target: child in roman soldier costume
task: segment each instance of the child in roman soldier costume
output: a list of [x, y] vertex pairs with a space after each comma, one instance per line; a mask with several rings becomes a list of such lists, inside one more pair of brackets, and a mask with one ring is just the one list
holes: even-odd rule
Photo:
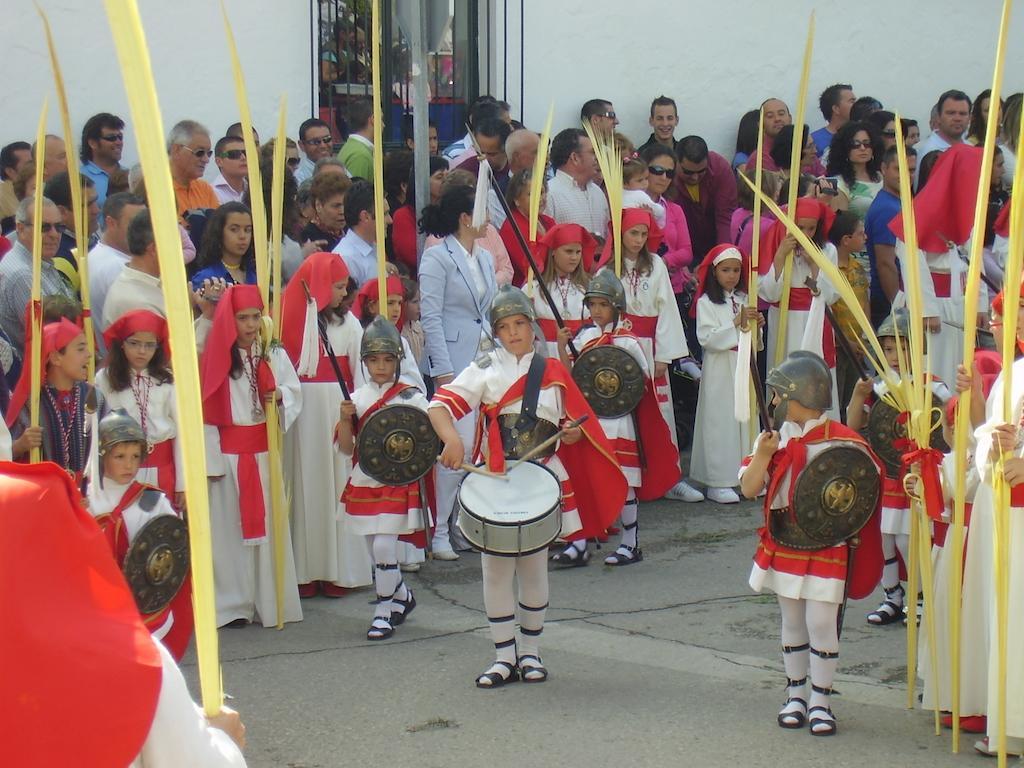
[[[476, 454], [486, 459], [488, 471], [504, 472], [506, 459], [516, 459], [543, 445], [550, 436], [559, 435], [561, 439], [533, 458], [556, 476], [561, 485], [560, 523], [562, 536], [590, 538], [602, 533], [621, 511], [628, 486], [616, 461], [613, 447], [602, 431], [595, 414], [560, 361], [535, 354], [533, 323], [537, 320], [532, 302], [521, 290], [506, 285], [496, 294], [489, 311], [491, 327], [500, 346], [477, 358], [452, 381], [438, 389], [430, 406], [431, 421], [444, 445], [440, 462], [450, 469], [461, 467], [466, 454], [454, 422], [479, 409]], [[496, 652], [495, 661], [475, 681], [479, 688], [495, 688], [519, 679], [529, 683], [543, 682], [549, 676], [539, 654], [539, 641], [548, 604], [547, 551], [545, 547], [531, 553], [508, 556], [481, 554], [485, 607]], [[520, 637], [516, 638], [516, 602], [519, 606]], [[512, 581], [519, 576], [518, 600]], [[578, 426], [566, 426], [587, 416]]]
[[[830, 707], [833, 679], [838, 662], [840, 609], [847, 597], [865, 598], [876, 586], [881, 563], [878, 521], [882, 465], [859, 434], [824, 415], [832, 407], [832, 377], [825, 360], [811, 352], [796, 351], [768, 373], [766, 383], [772, 398], [778, 431], [762, 431], [739, 473], [741, 490], [751, 500], [765, 491], [765, 520], [749, 581], [756, 593], [768, 588], [777, 595], [782, 618], [781, 633], [788, 697], [776, 720], [782, 728], [799, 729], [809, 724], [811, 735], [826, 736], [836, 733], [836, 720]], [[859, 512], [863, 525], [857, 529], [847, 522], [848, 538], [827, 538], [810, 526], [811, 519], [831, 518], [833, 510], [823, 507], [832, 494], [839, 509]]]

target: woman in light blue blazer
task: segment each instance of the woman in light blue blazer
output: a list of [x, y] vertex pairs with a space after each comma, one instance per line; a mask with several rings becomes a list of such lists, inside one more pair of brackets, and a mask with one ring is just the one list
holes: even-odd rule
[[[425, 348], [429, 373], [437, 386], [450, 382], [477, 357], [481, 342], [489, 328], [488, 311], [497, 288], [493, 255], [473, 244], [486, 228], [472, 226], [475, 191], [472, 187], [458, 185], [444, 191], [438, 204], [425, 207], [419, 226], [423, 232], [445, 238], [442, 242], [425, 250], [419, 262], [419, 279], [421, 295], [421, 321], [425, 336]], [[459, 484], [464, 473], [439, 466], [436, 486], [437, 518], [433, 544], [434, 558], [458, 559], [449, 538], [449, 521], [453, 513]], [[467, 451], [471, 450], [476, 426], [474, 413], [460, 420], [456, 425]], [[462, 537], [451, 531], [457, 543], [462, 543]]]

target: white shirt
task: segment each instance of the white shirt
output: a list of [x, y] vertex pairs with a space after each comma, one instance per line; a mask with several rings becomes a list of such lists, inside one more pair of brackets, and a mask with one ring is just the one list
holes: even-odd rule
[[374, 245], [368, 243], [357, 234], [354, 229], [349, 229], [332, 251], [340, 254], [345, 262], [351, 276], [356, 282], [359, 287], [377, 276], [377, 258]]
[[225, 178], [222, 173], [219, 173], [211, 185], [221, 204], [229, 202], [242, 202], [242, 198], [244, 193], [245, 183], [243, 179], [243, 189], [240, 191], [236, 190]]
[[87, 254], [89, 289], [93, 316], [96, 322], [97, 331], [101, 333], [105, 330], [107, 323], [103, 321], [103, 313], [107, 292], [130, 259], [129, 255], [112, 246], [101, 241]]
[[297, 184], [301, 184], [305, 181], [312, 178], [315, 168], [315, 164], [306, 156], [304, 154], [299, 164], [294, 173], [294, 177]]
[[558, 170], [548, 186], [547, 204], [544, 211], [559, 223], [576, 223], [593, 233], [603, 237], [607, 234], [607, 229], [610, 218], [608, 203], [602, 190], [593, 182], [589, 182], [585, 188], [579, 187], [573, 178], [564, 171]]
[[166, 317], [164, 301], [160, 278], [140, 271], [127, 264], [111, 285], [105, 298], [104, 307], [103, 326], [107, 326], [126, 312], [137, 309], [147, 309]]
[[454, 159], [468, 147], [472, 147], [472, 134], [467, 133], [463, 138], [451, 144], [442, 152], [442, 156], [450, 160]]

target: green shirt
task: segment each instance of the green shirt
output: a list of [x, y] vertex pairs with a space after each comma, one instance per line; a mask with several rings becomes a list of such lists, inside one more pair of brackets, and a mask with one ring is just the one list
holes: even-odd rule
[[338, 157], [344, 164], [352, 178], [359, 178], [373, 182], [373, 151], [372, 146], [367, 144], [361, 137], [351, 135], [344, 144], [339, 152]]

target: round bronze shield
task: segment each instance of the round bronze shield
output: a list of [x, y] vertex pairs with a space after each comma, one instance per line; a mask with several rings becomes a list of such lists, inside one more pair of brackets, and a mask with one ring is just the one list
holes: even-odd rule
[[793, 495], [793, 510], [796, 523], [803, 532], [822, 547], [832, 546], [842, 543], [860, 531], [871, 517], [877, 505], [881, 491], [880, 474], [876, 465], [864, 451], [850, 446], [835, 446], [825, 450], [809, 461], [797, 479]]
[[427, 415], [424, 411], [409, 405], [389, 405], [382, 408], [370, 417], [358, 432], [357, 447], [359, 467], [371, 478], [385, 485], [400, 486], [415, 482], [429, 472], [437, 459], [440, 443]]
[[167, 514], [157, 516], [145, 524], [134, 537], [124, 559], [123, 572], [141, 613], [146, 614], [155, 612], [163, 608], [174, 598], [189, 573], [190, 561], [188, 534], [187, 526], [183, 520], [174, 515]]
[[[902, 471], [902, 451], [895, 446], [895, 441], [905, 439], [907, 435], [906, 425], [899, 421], [901, 412], [884, 400], [880, 399], [874, 403], [869, 413], [868, 420], [864, 433], [872, 449], [893, 477]], [[941, 419], [942, 401], [933, 395], [930, 441], [930, 446], [944, 453], [949, 451], [942, 434]]]
[[583, 352], [573, 365], [572, 376], [586, 399], [599, 418], [616, 418], [632, 412], [640, 402], [645, 392], [645, 377], [640, 363], [626, 349], [608, 344], [593, 347]]

